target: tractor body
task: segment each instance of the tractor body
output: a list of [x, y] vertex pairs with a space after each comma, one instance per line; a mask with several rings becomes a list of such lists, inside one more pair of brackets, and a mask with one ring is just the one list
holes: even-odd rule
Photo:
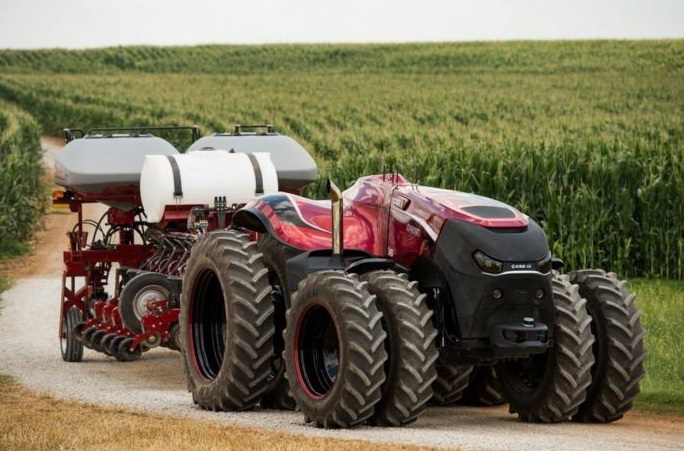
[[551, 279], [551, 257], [546, 236], [536, 223], [510, 206], [482, 196], [414, 185], [397, 174], [365, 176], [343, 193], [343, 239], [345, 251], [338, 260], [333, 258], [330, 249], [332, 226], [331, 205], [326, 201], [314, 201], [292, 194], [280, 193], [255, 199], [236, 213], [235, 223], [273, 236], [286, 245], [301, 250], [302, 254], [288, 262], [287, 284], [292, 292], [308, 274], [324, 269], [340, 269], [359, 273], [374, 269], [393, 269], [418, 282], [423, 292], [430, 293], [428, 302], [435, 312], [434, 321], [438, 331], [437, 345], [457, 361], [488, 361], [546, 351], [553, 336], [553, 317]]

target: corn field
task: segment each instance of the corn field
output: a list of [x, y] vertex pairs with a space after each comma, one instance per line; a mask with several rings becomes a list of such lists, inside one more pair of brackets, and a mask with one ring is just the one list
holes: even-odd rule
[[346, 187], [358, 177], [393, 167], [417, 183], [477, 193], [510, 203], [540, 222], [549, 237], [554, 253], [571, 268], [601, 266], [625, 275], [684, 279], [684, 40], [658, 41], [534, 42], [445, 44], [365, 45], [207, 46], [170, 48], [134, 47], [87, 50], [0, 51], [0, 97], [19, 106], [32, 115], [47, 134], [57, 134], [62, 128], [125, 125], [199, 125], [203, 132], [230, 131], [235, 123], [272, 123], [302, 143], [317, 160], [322, 177], [305, 194], [322, 198], [326, 176]]
[[41, 151], [38, 125], [32, 117], [15, 107], [0, 100], [0, 242], [6, 240], [26, 240], [41, 225], [40, 218], [46, 199], [45, 184], [42, 178]]

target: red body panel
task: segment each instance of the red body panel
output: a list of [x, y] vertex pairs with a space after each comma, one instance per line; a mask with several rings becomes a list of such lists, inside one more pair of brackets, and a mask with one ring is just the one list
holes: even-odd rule
[[[361, 250], [378, 257], [389, 257], [405, 266], [409, 266], [417, 256], [429, 254], [432, 244], [436, 240], [446, 220], [467, 221], [487, 228], [515, 228], [528, 226], [528, 217], [511, 207], [498, 201], [477, 195], [415, 185], [410, 183], [399, 174], [387, 175], [375, 175], [362, 178], [343, 193], [344, 211], [343, 220], [344, 248]], [[282, 193], [277, 195], [265, 196], [247, 204], [247, 209], [257, 213], [269, 223], [271, 231], [282, 241], [302, 250], [331, 248], [331, 207], [329, 201], [314, 201], [294, 195]]]

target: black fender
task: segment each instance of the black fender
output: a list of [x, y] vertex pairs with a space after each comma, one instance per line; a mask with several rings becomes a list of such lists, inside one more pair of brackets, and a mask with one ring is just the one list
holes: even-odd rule
[[233, 225], [252, 231], [260, 233], [268, 233], [275, 236], [272, 232], [272, 229], [268, 220], [262, 212], [255, 208], [249, 205], [247, 205], [236, 212], [233, 217], [232, 220]]
[[286, 263], [286, 268], [288, 280], [288, 286], [292, 293], [297, 290], [299, 282], [305, 279], [309, 274], [325, 270], [339, 270], [351, 274], [361, 274], [377, 270], [390, 269], [400, 272], [407, 272], [406, 269], [398, 265], [392, 260], [374, 257], [363, 251], [351, 249], [345, 249], [341, 255], [334, 255], [332, 249], [321, 249], [312, 251], [305, 252], [289, 259]]

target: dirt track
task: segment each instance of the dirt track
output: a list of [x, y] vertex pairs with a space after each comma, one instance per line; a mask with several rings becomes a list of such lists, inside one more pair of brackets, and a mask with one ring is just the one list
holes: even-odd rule
[[[24, 385], [57, 398], [76, 399], [99, 404], [115, 405], [154, 412], [205, 419], [222, 423], [257, 426], [310, 435], [474, 449], [567, 450], [681, 450], [684, 446], [684, 421], [680, 418], [655, 416], [634, 412], [621, 421], [607, 425], [587, 425], [570, 423], [543, 425], [521, 423], [504, 408], [484, 409], [457, 407], [428, 409], [414, 425], [396, 429], [363, 427], [352, 430], [333, 431], [319, 430], [305, 423], [300, 413], [259, 410], [242, 413], [221, 413], [205, 412], [194, 406], [187, 391], [179, 354], [159, 349], [147, 352], [139, 362], [121, 363], [86, 348], [83, 363], [66, 363], [61, 360], [57, 332], [61, 279], [61, 253], [66, 243], [64, 234], [73, 223], [74, 217], [62, 211], [49, 215], [45, 231], [38, 236], [35, 254], [13, 266], [12, 275], [17, 278], [14, 287], [3, 295], [0, 325], [0, 372], [14, 376]], [[43, 145], [55, 152], [58, 142], [44, 139]]]

